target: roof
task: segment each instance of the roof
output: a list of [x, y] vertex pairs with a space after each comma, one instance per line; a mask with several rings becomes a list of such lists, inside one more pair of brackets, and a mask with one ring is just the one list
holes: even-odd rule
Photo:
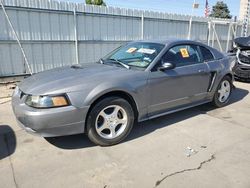
[[189, 43], [194, 44], [205, 45], [202, 43], [197, 41], [184, 39], [171, 39], [161, 40], [155, 39], [157, 40], [152, 39], [154, 40], [144, 40], [130, 41], [133, 42], [142, 42], [157, 43], [167, 45], [175, 43], [176, 44], [185, 43]]
[[188, 44], [192, 44], [206, 47], [207, 48], [211, 51], [212, 51], [213, 54], [216, 58], [217, 59], [223, 58], [224, 56], [223, 54], [216, 49], [205, 44], [204, 43], [192, 40], [182, 39], [168, 39], [166, 40], [146, 40], [130, 41], [133, 42], [144, 42], [155, 43], [162, 44], [166, 46], [171, 45], [175, 45]]

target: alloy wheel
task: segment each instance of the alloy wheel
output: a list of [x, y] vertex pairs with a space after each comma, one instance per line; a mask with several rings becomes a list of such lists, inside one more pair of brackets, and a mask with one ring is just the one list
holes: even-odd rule
[[117, 105], [110, 105], [101, 110], [97, 116], [95, 124], [96, 131], [100, 137], [107, 139], [113, 139], [117, 137], [123, 133], [126, 128], [126, 127], [128, 124], [128, 116], [125, 110], [121, 106]]
[[218, 99], [221, 103], [223, 103], [227, 101], [230, 95], [231, 89], [231, 85], [229, 81], [228, 80], [224, 80], [221, 84], [220, 89], [218, 91], [219, 94]]

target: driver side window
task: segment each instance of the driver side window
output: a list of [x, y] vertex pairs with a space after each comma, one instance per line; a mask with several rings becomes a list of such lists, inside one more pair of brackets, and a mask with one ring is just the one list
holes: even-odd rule
[[168, 62], [176, 65], [176, 67], [185, 66], [194, 64], [201, 63], [201, 59], [199, 55], [199, 53], [197, 49], [197, 46], [193, 45], [177, 45], [179, 46], [175, 46], [168, 50], [168, 52], [162, 57], [163, 62]]

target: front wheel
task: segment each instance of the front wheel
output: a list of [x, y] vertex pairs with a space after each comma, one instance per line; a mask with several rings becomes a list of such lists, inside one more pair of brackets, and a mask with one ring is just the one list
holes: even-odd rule
[[222, 107], [228, 104], [232, 91], [233, 87], [232, 86], [232, 80], [229, 76], [225, 76], [221, 81], [216, 90], [213, 100], [213, 105], [217, 107]]
[[87, 119], [87, 133], [90, 140], [96, 144], [103, 146], [108, 146], [116, 144], [120, 142], [127, 137], [131, 130], [133, 126], [134, 122], [134, 113], [132, 108], [130, 104], [125, 100], [121, 98], [115, 97], [111, 97], [104, 99], [97, 103], [91, 110]]

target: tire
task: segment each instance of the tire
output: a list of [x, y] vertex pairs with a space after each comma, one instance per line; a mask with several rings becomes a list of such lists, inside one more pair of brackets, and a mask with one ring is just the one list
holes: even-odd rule
[[108, 97], [98, 102], [91, 110], [88, 116], [87, 120], [86, 131], [88, 136], [91, 141], [98, 145], [103, 146], [109, 146], [114, 145], [119, 143], [127, 137], [132, 129], [134, 124], [135, 118], [134, 112], [132, 107], [129, 102], [124, 99], [117, 97]]
[[[215, 107], [223, 107], [227, 105], [230, 99], [231, 94], [233, 89], [232, 80], [229, 76], [225, 76], [220, 82], [215, 92], [212, 103]], [[222, 97], [223, 95], [224, 93], [224, 98]]]

